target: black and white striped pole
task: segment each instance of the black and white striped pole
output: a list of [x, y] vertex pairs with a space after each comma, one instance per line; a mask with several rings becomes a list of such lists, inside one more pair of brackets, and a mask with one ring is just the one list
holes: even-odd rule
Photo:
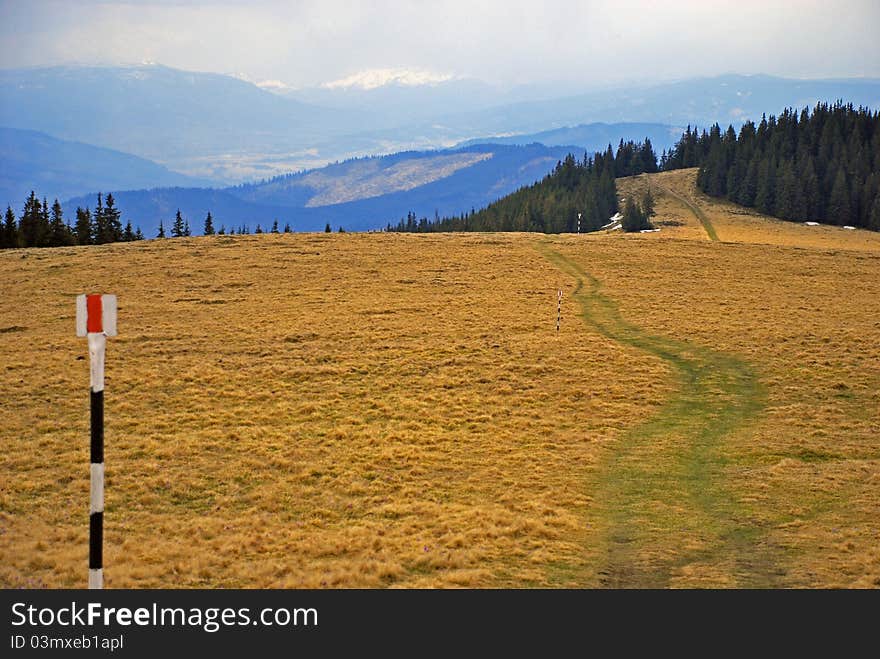
[[104, 369], [106, 337], [117, 335], [117, 301], [115, 295], [81, 295], [77, 297], [76, 332], [79, 337], [87, 337], [90, 362], [90, 484], [89, 589], [103, 589], [103, 521], [104, 499]]
[[556, 327], [557, 335], [560, 329], [561, 315], [561, 307], [563, 295], [563, 291], [560, 289], [558, 289], [558, 297], [557, 320]]
[[581, 221], [582, 213], [578, 211], [577, 231], [578, 236], [580, 233]]

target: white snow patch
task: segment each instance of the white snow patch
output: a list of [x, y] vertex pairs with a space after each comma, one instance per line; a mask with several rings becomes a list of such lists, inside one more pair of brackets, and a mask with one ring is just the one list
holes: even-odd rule
[[622, 219], [622, 215], [618, 212], [613, 216], [609, 218], [610, 222], [599, 228], [602, 229], [607, 229], [612, 230], [620, 227], [614, 227], [613, 225], [617, 224], [619, 225]]
[[811, 226], [817, 226], [821, 225], [817, 222], [813, 222], [809, 221], [804, 223], [806, 224], [804, 225]]
[[436, 73], [425, 70], [415, 70], [395, 68], [381, 68], [365, 70], [344, 78], [322, 84], [321, 87], [328, 89], [345, 89], [358, 88], [364, 90], [371, 90], [392, 84], [411, 87], [415, 86], [434, 85], [452, 80], [454, 76], [450, 74], [444, 74]]
[[661, 230], [658, 228], [654, 229], [652, 229], [640, 230], [640, 233], [651, 233], [658, 232]]
[[270, 91], [281, 91], [286, 90], [291, 88], [287, 84], [280, 80], [274, 79], [260, 81], [255, 83], [257, 87]]
[[843, 229], [848, 230], [855, 230], [856, 228], [856, 227], [848, 225], [844, 225], [843, 228]]

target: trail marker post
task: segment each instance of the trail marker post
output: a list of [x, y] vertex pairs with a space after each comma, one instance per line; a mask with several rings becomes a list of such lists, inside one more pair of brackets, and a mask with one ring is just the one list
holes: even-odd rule
[[106, 338], [117, 335], [117, 300], [115, 295], [78, 295], [76, 301], [76, 333], [78, 337], [87, 337], [90, 362], [90, 500], [89, 571], [88, 589], [103, 589], [103, 520], [104, 498], [104, 369]]
[[561, 307], [563, 295], [563, 291], [560, 289], [558, 289], [558, 297], [557, 320], [556, 327], [557, 335], [560, 329], [561, 315]]
[[578, 236], [580, 234], [580, 230], [582, 213], [580, 211], [578, 214], [577, 228], [577, 232]]

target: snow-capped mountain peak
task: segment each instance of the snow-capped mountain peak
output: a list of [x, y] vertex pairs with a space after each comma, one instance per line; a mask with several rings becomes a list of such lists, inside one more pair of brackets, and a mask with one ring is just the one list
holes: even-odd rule
[[454, 76], [450, 74], [430, 72], [426, 70], [391, 68], [381, 68], [361, 71], [350, 76], [320, 85], [326, 89], [355, 89], [370, 90], [391, 85], [405, 86], [409, 87], [434, 85], [452, 80]]

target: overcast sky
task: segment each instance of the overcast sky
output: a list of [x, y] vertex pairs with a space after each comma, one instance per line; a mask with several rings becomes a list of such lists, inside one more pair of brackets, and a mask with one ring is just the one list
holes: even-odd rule
[[880, 1], [746, 0], [645, 1], [607, 0], [438, 0], [430, 1], [252, 0], [149, 0], [121, 2], [106, 0], [0, 0], [0, 64], [3, 68], [71, 63], [96, 64], [155, 62], [182, 69], [242, 74], [253, 81], [276, 79], [297, 87], [332, 81], [371, 68], [407, 68], [476, 78], [503, 84], [566, 80], [590, 84], [677, 78], [730, 72], [775, 74], [796, 77], [880, 77]]

